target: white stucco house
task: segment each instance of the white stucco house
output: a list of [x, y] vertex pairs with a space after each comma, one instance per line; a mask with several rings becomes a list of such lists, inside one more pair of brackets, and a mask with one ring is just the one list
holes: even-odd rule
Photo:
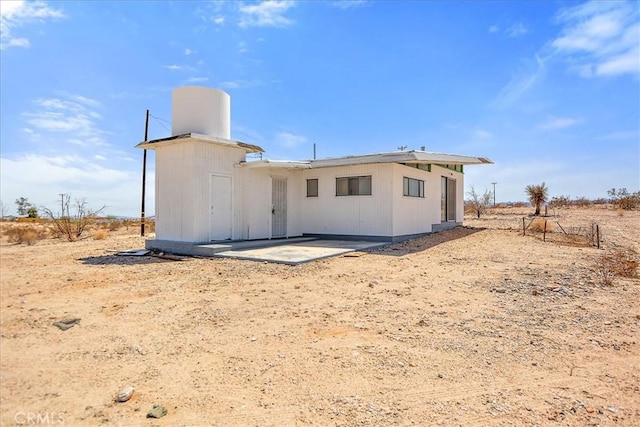
[[460, 225], [463, 218], [464, 166], [493, 163], [486, 158], [419, 151], [402, 151], [300, 161], [246, 160], [247, 153], [262, 153], [261, 147], [230, 139], [230, 96], [223, 91], [209, 88], [186, 86], [173, 90], [172, 136], [139, 143], [136, 147], [155, 150], [155, 203], [156, 237], [147, 241], [147, 248], [187, 253], [189, 245], [228, 240], [245, 240], [313, 236], [352, 238], [363, 240], [396, 241]]

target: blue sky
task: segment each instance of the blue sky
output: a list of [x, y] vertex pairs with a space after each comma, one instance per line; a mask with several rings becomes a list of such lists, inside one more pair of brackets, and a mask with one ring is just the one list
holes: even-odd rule
[[[604, 197], [608, 188], [625, 187], [636, 192], [640, 186], [640, 10], [637, 2], [499, 1], [388, 1], [138, 2], [132, 1], [26, 2], [0, 1], [1, 16], [0, 86], [1, 200], [12, 214], [16, 197], [25, 197], [38, 206], [57, 207], [60, 192], [86, 198], [92, 207], [107, 205], [106, 214], [139, 215], [142, 151], [133, 147], [143, 139], [145, 109], [151, 109], [150, 139], [170, 136], [171, 90], [180, 85], [200, 85], [224, 89], [232, 96], [232, 138], [262, 146], [270, 159], [311, 159], [315, 142], [319, 158], [397, 150], [398, 146], [431, 151], [490, 157], [496, 164], [466, 168], [465, 189], [488, 190], [495, 181], [497, 201], [525, 200], [524, 186], [546, 181], [552, 195]], [[147, 215], [153, 212], [153, 152], [149, 154]]]

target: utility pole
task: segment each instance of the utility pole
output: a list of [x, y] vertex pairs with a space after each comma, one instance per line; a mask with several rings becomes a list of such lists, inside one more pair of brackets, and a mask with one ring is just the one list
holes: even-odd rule
[[64, 195], [63, 193], [59, 193], [59, 194], [61, 197], [61, 217], [64, 217]]
[[496, 196], [495, 187], [497, 183], [498, 182], [493, 182], [491, 183], [493, 186], [493, 206], [495, 209], [496, 205]]
[[316, 157], [316, 143], [313, 143], [313, 158], [315, 161]]
[[[142, 181], [142, 190], [141, 213], [141, 236], [145, 236], [145, 206], [146, 174], [146, 166], [147, 152], [146, 147], [143, 151], [143, 158]], [[144, 142], [146, 142], [148, 138], [149, 111], [148, 108], [146, 111], [145, 129], [144, 134]]]

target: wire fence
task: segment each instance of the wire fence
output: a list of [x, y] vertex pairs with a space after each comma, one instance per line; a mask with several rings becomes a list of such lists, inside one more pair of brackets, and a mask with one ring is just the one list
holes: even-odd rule
[[538, 217], [532, 218], [522, 217], [522, 235], [540, 238], [544, 241], [581, 246], [588, 246], [600, 248], [602, 240], [602, 231], [600, 225], [595, 222], [585, 223], [568, 223], [562, 224], [558, 221], [547, 217]]

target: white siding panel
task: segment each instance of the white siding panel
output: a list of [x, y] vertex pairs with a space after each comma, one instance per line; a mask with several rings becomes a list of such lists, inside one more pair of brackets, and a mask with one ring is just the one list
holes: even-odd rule
[[[437, 214], [439, 219], [439, 191], [434, 197], [432, 186], [433, 174], [427, 171], [408, 166], [393, 164], [393, 235], [398, 236], [430, 232], [433, 221], [433, 217]], [[418, 197], [403, 196], [403, 185], [404, 177], [411, 178], [424, 181], [424, 198]]]
[[[245, 150], [233, 147], [224, 147], [202, 142], [187, 141], [160, 147], [156, 151], [156, 235], [156, 239], [192, 242], [205, 242], [209, 239], [210, 219], [210, 178], [212, 174], [236, 177], [234, 165], [245, 159]], [[234, 225], [238, 223], [235, 217], [239, 211], [237, 189], [237, 185], [233, 182], [234, 195], [233, 199]]]
[[[392, 236], [392, 191], [393, 173], [391, 164], [374, 164], [312, 169], [303, 171], [301, 206], [301, 229], [302, 233], [323, 234], [333, 234], [375, 236]], [[365, 176], [372, 175], [372, 195], [354, 196], [336, 196], [336, 177]], [[318, 197], [306, 197], [305, 190], [306, 178], [318, 178]]]
[[242, 218], [242, 239], [267, 239], [272, 237], [271, 223], [272, 219], [272, 176], [287, 177], [287, 237], [298, 236], [302, 234], [300, 223], [300, 199], [302, 192], [302, 172], [297, 170], [250, 169], [238, 168], [243, 180], [242, 198], [245, 208]]

